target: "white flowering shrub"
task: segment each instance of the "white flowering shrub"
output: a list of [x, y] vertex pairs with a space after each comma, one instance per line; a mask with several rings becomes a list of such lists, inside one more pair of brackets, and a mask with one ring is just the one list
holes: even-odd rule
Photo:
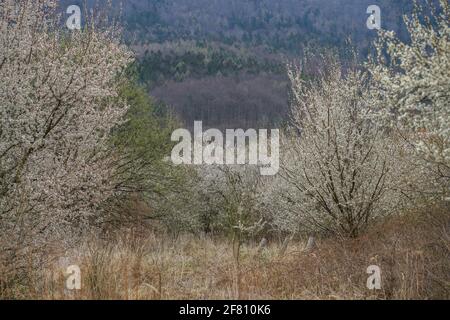
[[439, 0], [440, 7], [435, 8], [431, 1], [428, 6], [429, 14], [416, 3], [414, 13], [409, 17], [405, 15], [404, 19], [410, 36], [409, 42], [403, 42], [391, 31], [381, 30], [375, 45], [377, 53], [371, 60], [368, 66], [376, 86], [378, 97], [375, 113], [378, 119], [393, 128], [399, 128], [408, 140], [414, 144], [418, 152], [431, 163], [437, 165], [434, 169], [440, 177], [438, 184], [449, 192], [450, 170], [450, 24], [450, 6], [448, 0]]
[[244, 241], [257, 234], [264, 229], [266, 222], [263, 215], [263, 211], [261, 207], [262, 203], [261, 199], [265, 197], [265, 193], [263, 189], [263, 179], [260, 174], [258, 166], [254, 165], [204, 165], [197, 168], [200, 180], [199, 189], [204, 206], [203, 213], [212, 214], [211, 221], [220, 231], [228, 235], [232, 244], [235, 267], [239, 270], [239, 265], [241, 246]]
[[101, 30], [94, 27], [94, 19], [86, 18], [86, 24], [81, 31], [65, 29], [56, 11], [57, 0], [5, 0], [0, 3], [0, 223], [2, 237], [12, 244], [14, 238], [22, 243], [35, 242], [42, 238], [60, 235], [67, 239], [69, 231], [75, 224], [81, 232], [83, 225], [96, 211], [99, 205], [112, 194], [114, 183], [114, 154], [107, 149], [107, 141], [110, 130], [119, 123], [127, 109], [126, 105], [117, 101], [118, 76], [131, 60], [130, 52], [119, 43], [120, 30], [113, 25]]
[[202, 200], [206, 205], [204, 209], [208, 211], [212, 216], [210, 222], [214, 225], [213, 228], [224, 232], [239, 241], [243, 240], [248, 236], [258, 233], [264, 226], [264, 220], [260, 208], [261, 200], [265, 195], [261, 176], [258, 167], [254, 165], [204, 165], [197, 168], [199, 179], [199, 191], [202, 195]]
[[377, 217], [391, 213], [402, 203], [402, 191], [406, 184], [403, 178], [404, 169], [399, 157], [402, 151], [405, 155], [409, 151], [368, 119], [372, 101], [368, 78], [363, 72], [350, 69], [344, 74], [336, 57], [324, 59], [325, 68], [320, 73], [318, 80], [306, 83], [302, 80], [300, 68], [291, 67], [289, 73], [292, 85], [291, 126], [283, 138], [281, 179], [274, 180], [271, 188], [279, 191], [279, 208], [274, 222], [282, 229], [293, 231], [306, 230], [317, 230], [336, 233], [346, 236], [354, 237], [358, 235]]

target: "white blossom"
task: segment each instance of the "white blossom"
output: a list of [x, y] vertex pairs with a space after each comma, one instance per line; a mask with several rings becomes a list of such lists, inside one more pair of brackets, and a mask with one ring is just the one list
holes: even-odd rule
[[450, 178], [450, 7], [447, 0], [439, 0], [440, 6], [436, 8], [430, 3], [430, 15], [425, 14], [424, 10], [416, 3], [414, 13], [409, 17], [405, 15], [404, 19], [410, 36], [409, 42], [403, 42], [391, 31], [383, 30], [379, 32], [379, 37], [375, 44], [377, 52], [376, 59], [372, 59], [368, 65], [376, 85], [378, 100], [375, 114], [377, 118], [392, 127], [400, 129], [415, 146], [417, 151], [429, 161], [438, 165], [444, 179], [448, 182]]
[[0, 3], [0, 224], [4, 237], [12, 236], [19, 226], [29, 229], [26, 236], [65, 234], [68, 226], [78, 225], [81, 229], [90, 216], [94, 215], [98, 206], [111, 194], [113, 184], [111, 163], [114, 157], [106, 147], [109, 132], [120, 121], [127, 109], [125, 104], [112, 102], [117, 95], [118, 75], [128, 64], [131, 58], [129, 51], [118, 43], [119, 29], [114, 26], [101, 30], [95, 29], [93, 17], [82, 31], [70, 31], [64, 28], [55, 10], [57, 1], [51, 0], [37, 0], [27, 1], [5, 0]]
[[270, 200], [271, 204], [277, 202], [278, 209], [274, 223], [284, 230], [295, 231], [318, 230], [326, 232], [336, 232], [344, 236], [356, 236], [370, 224], [374, 218], [392, 213], [403, 201], [401, 194], [406, 185], [402, 179], [406, 162], [399, 161], [401, 152], [408, 153], [407, 149], [395, 139], [378, 128], [367, 116], [370, 111], [372, 102], [368, 77], [363, 72], [351, 69], [343, 73], [340, 65], [335, 57], [324, 59], [325, 70], [321, 71], [318, 80], [307, 84], [302, 80], [300, 68], [291, 67], [289, 72], [294, 100], [291, 106], [291, 127], [283, 138], [281, 179], [275, 179], [270, 187], [278, 192], [278, 200]]

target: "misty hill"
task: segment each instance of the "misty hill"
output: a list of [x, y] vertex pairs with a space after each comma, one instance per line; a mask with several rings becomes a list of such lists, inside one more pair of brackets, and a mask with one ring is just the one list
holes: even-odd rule
[[[368, 5], [377, 5], [381, 8], [382, 27], [403, 34], [402, 21], [403, 14], [411, 12], [413, 4], [411, 0], [190, 0], [128, 0], [123, 2], [123, 22], [126, 27], [125, 39], [133, 48], [139, 56], [138, 72], [141, 82], [146, 85], [152, 95], [173, 107], [178, 115], [189, 125], [195, 120], [203, 120], [208, 125], [221, 127], [230, 125], [243, 127], [279, 125], [284, 118], [288, 103], [287, 80], [285, 74], [285, 63], [299, 57], [304, 48], [333, 48], [344, 53], [349, 39], [363, 57], [367, 56], [370, 45], [376, 34], [375, 30], [370, 30], [365, 26], [368, 16], [366, 12]], [[114, 8], [119, 8], [119, 0], [114, 0]]]

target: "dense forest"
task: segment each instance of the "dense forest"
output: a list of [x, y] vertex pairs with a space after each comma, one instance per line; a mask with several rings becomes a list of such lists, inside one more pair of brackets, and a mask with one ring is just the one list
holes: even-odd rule
[[412, 11], [412, 4], [410, 0], [393, 1], [389, 0], [365, 1], [358, 0], [340, 1], [318, 0], [242, 1], [210, 0], [150, 0], [140, 1], [132, 0], [123, 2], [123, 11], [120, 15], [126, 30], [124, 37], [138, 55], [139, 82], [145, 84], [150, 94], [169, 105], [187, 126], [191, 126], [194, 120], [203, 120], [207, 126], [224, 128], [228, 126], [237, 127], [276, 127], [284, 122], [288, 108], [288, 80], [286, 76], [286, 63], [299, 58], [305, 49], [320, 51], [324, 48], [331, 48], [345, 57], [349, 46], [355, 46], [362, 56], [367, 56], [370, 44], [376, 36], [376, 31], [366, 28], [367, 6], [377, 4], [383, 11], [383, 27], [399, 32], [400, 38], [405, 37], [406, 31], [402, 22], [402, 15]]

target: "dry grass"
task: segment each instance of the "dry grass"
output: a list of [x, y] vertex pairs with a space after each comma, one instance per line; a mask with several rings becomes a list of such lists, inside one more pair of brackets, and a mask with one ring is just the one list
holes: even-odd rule
[[[69, 252], [58, 254], [63, 257], [51, 267], [43, 269], [35, 268], [29, 271], [26, 285], [3, 287], [0, 296], [5, 298], [60, 299], [233, 299], [237, 298], [246, 299], [450, 299], [450, 214], [445, 208], [424, 213], [392, 218], [373, 228], [367, 235], [354, 240], [322, 239], [315, 250], [310, 253], [303, 253], [304, 242], [299, 240], [291, 244], [284, 256], [279, 256], [281, 243], [269, 242], [269, 246], [258, 255], [256, 243], [243, 245], [240, 262], [239, 293], [232, 284], [237, 274], [230, 245], [225, 240], [206, 238], [182, 237], [175, 240], [154, 235], [143, 237], [129, 232], [112, 242], [90, 241]], [[64, 269], [71, 264], [79, 264], [82, 274], [82, 289], [78, 291], [65, 290]], [[366, 268], [370, 265], [379, 265], [382, 271], [382, 289], [373, 291], [366, 288]], [[3, 278], [0, 283], [7, 283]]]

